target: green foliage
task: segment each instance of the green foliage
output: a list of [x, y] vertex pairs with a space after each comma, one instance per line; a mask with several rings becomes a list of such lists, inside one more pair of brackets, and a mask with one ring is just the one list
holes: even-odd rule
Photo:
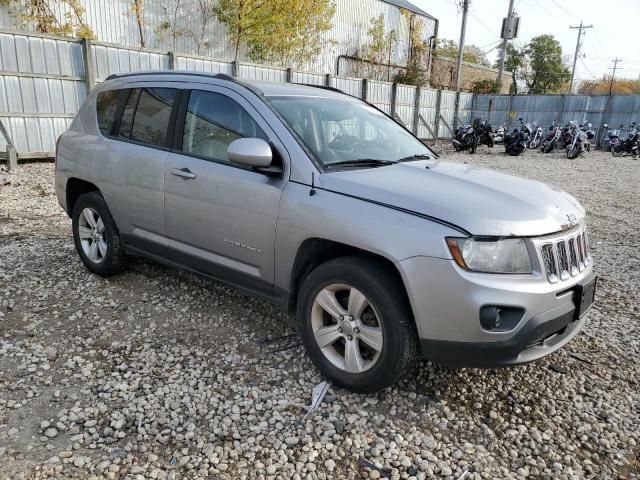
[[[486, 57], [485, 53], [477, 46], [472, 44], [465, 45], [463, 52], [463, 61], [473, 64], [485, 66], [490, 66], [490, 64]], [[442, 39], [438, 39], [436, 44], [435, 55], [442, 58], [457, 59], [458, 55], [459, 44], [453, 40]]]
[[254, 60], [286, 65], [298, 66], [318, 55], [322, 47], [322, 34], [331, 28], [331, 22], [335, 12], [335, 6], [332, 0], [219, 0], [214, 12], [220, 22], [227, 27], [235, 51], [234, 58], [238, 62], [240, 47], [245, 46], [250, 57]]
[[424, 21], [415, 14], [403, 9], [402, 13], [409, 26], [409, 54], [407, 62], [407, 68], [397, 73], [394, 78], [394, 82], [410, 85], [423, 86], [427, 84], [427, 77], [426, 73], [429, 48], [428, 42], [423, 41]]
[[[94, 33], [85, 20], [85, 9], [80, 5], [79, 0], [29, 0], [27, 3], [20, 0], [0, 0], [0, 4], [4, 4], [12, 8], [12, 13], [18, 22], [26, 26], [33, 26], [37, 32], [56, 35], [73, 36], [80, 38], [95, 39]], [[68, 8], [67, 13], [61, 18], [57, 18], [52, 7], [53, 3], [59, 3]]]
[[530, 41], [525, 50], [529, 65], [530, 72], [525, 78], [528, 88], [528, 93], [535, 94], [556, 93], [570, 78], [570, 71], [564, 64], [562, 58], [562, 49], [560, 43], [551, 35], [546, 34], [535, 37]]
[[507, 48], [505, 63], [505, 70], [511, 73], [514, 78], [510, 89], [512, 93], [518, 93], [522, 85], [528, 94], [542, 94], [555, 93], [563, 89], [566, 83], [570, 78], [570, 71], [564, 63], [562, 57], [562, 50], [559, 42], [551, 35], [544, 35], [536, 36], [527, 44], [521, 47], [509, 44]]
[[496, 80], [483, 79], [474, 82], [471, 89], [473, 93], [480, 94], [493, 94], [500, 93], [501, 83]]
[[397, 32], [394, 30], [387, 31], [384, 17], [381, 13], [378, 17], [371, 18], [369, 27], [367, 34], [370, 40], [363, 48], [360, 56], [366, 61], [365, 71], [353, 72], [357, 75], [378, 80], [390, 80], [391, 67], [387, 65], [391, 63], [392, 53], [397, 43]]

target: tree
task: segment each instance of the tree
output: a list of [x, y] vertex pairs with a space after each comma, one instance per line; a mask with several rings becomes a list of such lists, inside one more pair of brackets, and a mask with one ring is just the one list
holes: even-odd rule
[[216, 16], [215, 8], [216, 4], [215, 0], [196, 0], [196, 8], [197, 12], [196, 19], [197, 24], [187, 31], [187, 34], [191, 39], [195, 47], [197, 55], [201, 55], [203, 48], [209, 49], [211, 45], [209, 41], [206, 39], [207, 31], [209, 24]]
[[391, 65], [392, 54], [397, 42], [397, 33], [394, 29], [387, 31], [383, 14], [381, 14], [377, 17], [371, 18], [369, 27], [367, 31], [369, 42], [361, 48], [361, 52], [355, 54], [364, 60], [366, 71], [358, 69], [353, 74], [377, 80], [390, 79], [391, 73]]
[[331, 28], [331, 21], [335, 12], [335, 6], [331, 0], [219, 0], [214, 10], [217, 19], [226, 26], [234, 49], [234, 61], [238, 61], [241, 46], [245, 46], [251, 59], [284, 64], [294, 63], [298, 65], [314, 57], [319, 53], [322, 34]]
[[189, 20], [184, 10], [184, 0], [164, 0], [161, 6], [161, 14], [162, 20], [159, 25], [155, 28], [156, 33], [161, 40], [168, 36], [171, 38], [173, 51], [177, 51], [177, 43], [178, 39], [188, 34], [190, 27]]
[[523, 76], [528, 89], [528, 94], [537, 94], [556, 93], [570, 78], [570, 72], [563, 61], [561, 44], [551, 35], [545, 34], [533, 38], [525, 48], [524, 52], [526, 56], [528, 64], [528, 69]]
[[[486, 66], [490, 66], [490, 64], [486, 57], [485, 53], [478, 46], [471, 44], [464, 46], [463, 53], [463, 61], [473, 64]], [[438, 39], [436, 43], [435, 55], [442, 58], [455, 59], [458, 57], [459, 44], [454, 40]]]
[[[512, 82], [510, 88], [510, 94], [519, 94], [519, 89], [518, 80], [524, 79], [527, 74], [528, 63], [524, 47], [520, 47], [508, 42], [504, 66], [504, 70], [510, 73], [512, 78]], [[499, 60], [494, 63], [494, 68], [499, 68]]]
[[578, 93], [588, 95], [608, 95], [610, 86], [612, 94], [640, 94], [640, 80], [624, 79], [614, 79], [613, 84], [611, 84], [611, 76], [603, 76], [601, 79], [582, 81], [578, 87]]
[[133, 4], [132, 11], [135, 16], [138, 29], [139, 33], [140, 43], [141, 48], [145, 48], [145, 39], [143, 21], [143, 7], [144, 0], [133, 0]]
[[426, 61], [429, 50], [429, 44], [423, 40], [424, 22], [422, 19], [418, 18], [416, 14], [402, 8], [401, 11], [409, 26], [409, 46], [408, 53], [407, 68], [398, 72], [394, 78], [394, 82], [410, 85], [423, 86], [426, 84]]
[[322, 48], [323, 34], [331, 28], [333, 15], [335, 14], [335, 6], [331, 0], [269, 0], [272, 13], [255, 33], [249, 36], [247, 44], [249, 57], [258, 61], [298, 67], [318, 56]]
[[[6, 5], [14, 9], [12, 13], [19, 21], [25, 25], [34, 26], [37, 32], [57, 35], [70, 36], [74, 36], [80, 38], [95, 39], [95, 34], [85, 20], [85, 9], [80, 5], [79, 0], [29, 0], [27, 3], [20, 0], [0, 0], [0, 5]], [[52, 7], [54, 3], [58, 3], [67, 9], [62, 19], [58, 18], [55, 14]]]

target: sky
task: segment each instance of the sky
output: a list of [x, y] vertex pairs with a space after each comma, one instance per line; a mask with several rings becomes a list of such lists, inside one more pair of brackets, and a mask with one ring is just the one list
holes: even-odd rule
[[[579, 26], [581, 19], [584, 25], [593, 25], [582, 37], [581, 55], [576, 66], [576, 81], [599, 78], [604, 74], [611, 75], [612, 61], [616, 57], [624, 59], [617, 65], [616, 78], [640, 79], [640, 0], [611, 0], [607, 2], [600, 0], [515, 0], [514, 11], [520, 15], [520, 35], [514, 42], [523, 44], [537, 35], [552, 34], [561, 44], [563, 52], [572, 64], [578, 31], [568, 26]], [[499, 51], [498, 44], [502, 19], [507, 16], [509, 0], [472, 0], [468, 18], [465, 44], [473, 43], [489, 53], [488, 58], [493, 62]], [[461, 9], [456, 6], [462, 0], [411, 0], [414, 4], [439, 20], [439, 37], [458, 41], [461, 27]]]

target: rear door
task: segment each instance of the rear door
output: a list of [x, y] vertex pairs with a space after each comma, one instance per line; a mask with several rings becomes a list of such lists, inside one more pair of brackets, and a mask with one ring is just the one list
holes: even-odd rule
[[98, 147], [94, 157], [99, 187], [103, 193], [125, 243], [147, 253], [166, 257], [168, 241], [166, 235], [164, 212], [164, 179], [165, 165], [170, 149], [173, 132], [169, 127], [178, 90], [174, 88], [143, 85], [123, 90], [115, 121], [106, 134], [104, 142]]
[[[287, 169], [282, 155], [285, 150], [267, 123], [243, 96], [228, 88], [200, 85], [183, 94], [183, 113], [178, 116], [176, 149], [167, 159], [165, 178], [165, 209], [167, 233], [170, 240], [170, 257], [179, 263], [234, 284], [265, 294], [264, 289], [272, 288], [274, 275], [274, 249], [277, 215], [281, 192], [284, 187]], [[271, 176], [228, 161], [226, 153], [228, 145], [234, 140], [241, 137], [261, 138], [272, 143], [276, 162], [280, 162], [285, 173], [281, 176]]]

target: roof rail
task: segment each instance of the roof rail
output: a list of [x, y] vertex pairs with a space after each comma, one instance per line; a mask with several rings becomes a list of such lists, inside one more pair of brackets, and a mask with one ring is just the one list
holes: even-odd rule
[[[124, 78], [134, 76], [159, 75], [187, 75], [211, 78], [232, 82], [242, 86], [251, 91], [255, 94], [260, 96], [264, 95], [260, 89], [255, 86], [240, 79], [224, 73], [217, 73], [195, 72], [176, 70], [160, 70], [156, 71], [128, 72], [127, 73], [111, 74], [104, 81], [112, 80], [118, 78]], [[304, 83], [302, 84], [294, 84], [298, 85], [322, 89], [339, 93], [346, 94], [345, 92], [335, 87], [314, 84]]]

